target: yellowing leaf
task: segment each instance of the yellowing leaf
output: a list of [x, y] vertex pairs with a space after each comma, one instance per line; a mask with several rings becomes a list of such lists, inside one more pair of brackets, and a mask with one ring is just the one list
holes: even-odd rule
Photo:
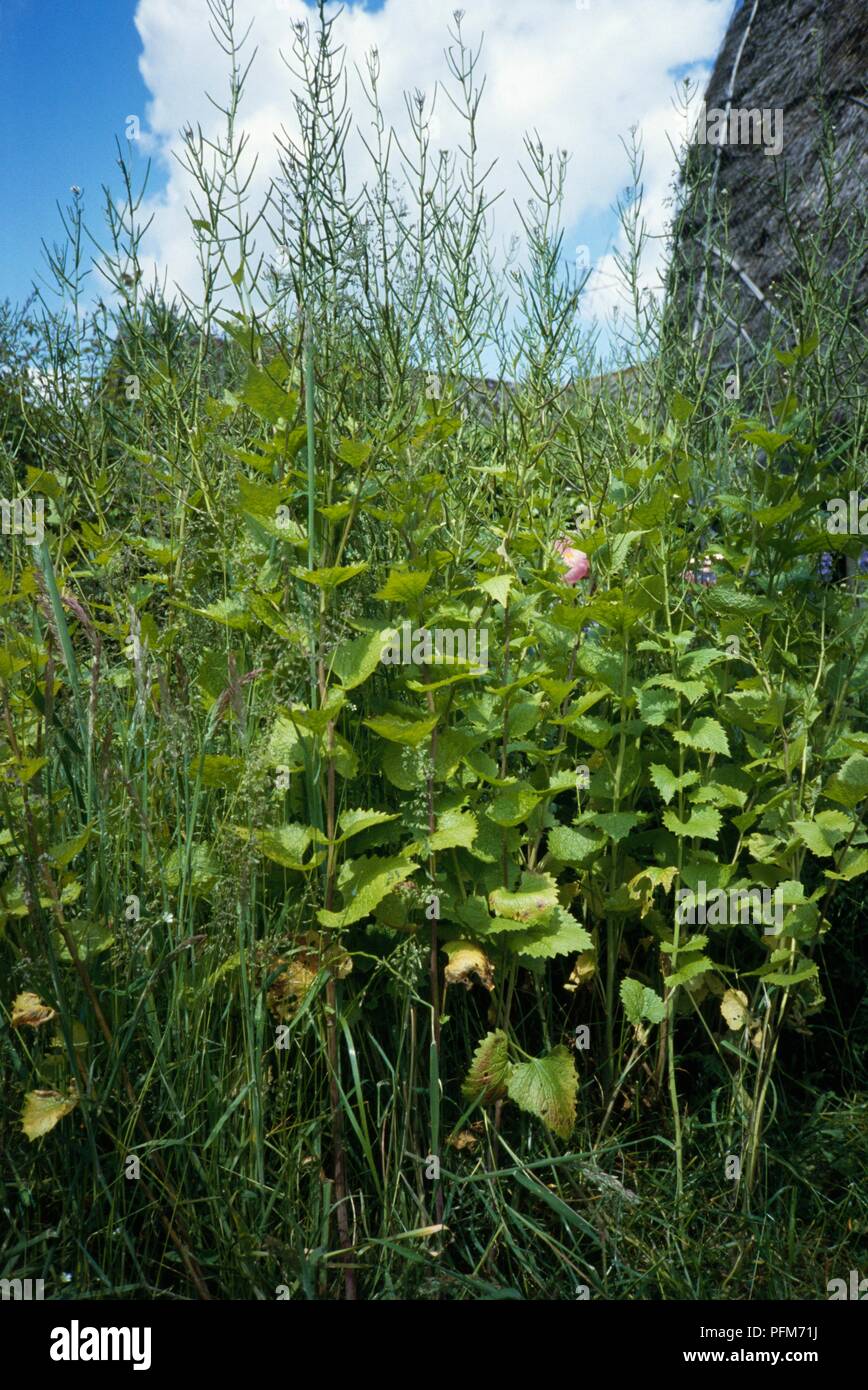
[[280, 971], [266, 996], [267, 1005], [277, 1018], [286, 1021], [293, 1017], [318, 976], [318, 969], [300, 960], [273, 960], [271, 969]]
[[573, 992], [582, 985], [592, 980], [596, 972], [596, 955], [594, 950], [586, 950], [578, 956], [568, 979], [562, 987], [569, 992]]
[[575, 1123], [578, 1080], [572, 1056], [566, 1047], [558, 1045], [547, 1056], [512, 1066], [507, 1086], [509, 1097], [523, 1109], [539, 1117], [547, 1127], [564, 1140], [569, 1138]]
[[47, 1090], [32, 1091], [26, 1094], [24, 1109], [22, 1115], [22, 1130], [31, 1142], [49, 1133], [61, 1119], [76, 1107], [79, 1097], [71, 1086], [69, 1092], [65, 1095], [57, 1091]]
[[42, 1002], [38, 995], [31, 992], [25, 992], [18, 995], [12, 1005], [11, 1027], [27, 1026], [38, 1027], [58, 1016], [57, 1011]]
[[480, 1097], [485, 1103], [506, 1095], [506, 1084], [510, 1069], [507, 1034], [501, 1029], [487, 1034], [476, 1048], [469, 1071], [462, 1086], [462, 1094], [465, 1100], [470, 1101]]
[[734, 1031], [740, 1031], [748, 1021], [748, 997], [743, 991], [731, 989], [726, 989], [720, 1004], [721, 1013], [728, 1027]]
[[463, 984], [468, 991], [473, 986], [473, 975], [489, 991], [494, 990], [494, 965], [480, 948], [466, 941], [448, 942], [444, 948], [449, 959], [445, 968], [444, 977], [447, 984]]

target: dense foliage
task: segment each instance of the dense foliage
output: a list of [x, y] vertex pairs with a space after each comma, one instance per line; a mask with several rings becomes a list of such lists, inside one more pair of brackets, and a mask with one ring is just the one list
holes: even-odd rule
[[[5, 1266], [93, 1296], [362, 1297], [825, 1296], [826, 1276], [858, 1266], [867, 1228], [856, 1149], [865, 1136], [865, 974], [857, 943], [868, 843], [862, 817], [868, 789], [867, 628], [860, 530], [830, 531], [828, 505], [865, 485], [864, 341], [821, 257], [784, 292], [788, 327], [737, 364], [719, 365], [709, 338], [678, 333], [679, 291], [659, 305], [636, 294], [634, 334], [615, 373], [600, 381], [580, 320], [581, 282], [564, 268], [557, 206], [567, 165], [528, 141], [530, 193], [518, 271], [499, 277], [484, 234], [487, 197], [474, 153], [435, 163], [421, 105], [413, 109], [418, 148], [400, 156], [416, 210], [393, 201], [387, 140], [372, 148], [373, 175], [353, 205], [342, 177], [349, 126], [330, 24], [295, 37], [299, 132], [260, 215], [248, 214], [237, 123], [244, 76], [227, 3], [211, 5], [232, 70], [224, 143], [185, 131], [185, 157], [202, 190], [190, 219], [203, 270], [201, 300], [166, 301], [141, 283], [136, 198], [117, 210], [103, 267], [114, 307], [82, 310], [84, 265], [55, 266], [71, 309], [45, 310], [28, 365], [5, 371], [4, 496], [44, 501], [44, 537], [4, 525], [0, 657], [0, 954], [3, 976]], [[479, 90], [459, 28], [448, 61], [472, 135]], [[623, 211], [638, 256], [642, 212], [638, 192]], [[279, 257], [264, 265], [255, 249], [270, 229]], [[2, 361], [18, 362], [14, 323]]]

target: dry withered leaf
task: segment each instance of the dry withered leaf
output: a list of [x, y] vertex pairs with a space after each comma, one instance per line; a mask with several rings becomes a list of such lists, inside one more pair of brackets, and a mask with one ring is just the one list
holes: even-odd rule
[[749, 1002], [748, 997], [742, 990], [726, 989], [720, 1004], [721, 1013], [729, 1029], [740, 1032], [748, 1021], [749, 1013]]
[[447, 1142], [448, 1146], [453, 1148], [458, 1151], [472, 1150], [478, 1145], [478, 1137], [469, 1130], [463, 1130], [455, 1134], [450, 1136]]
[[37, 994], [30, 992], [23, 992], [16, 997], [12, 1006], [11, 1027], [18, 1027], [27, 1026], [38, 1027], [50, 1021], [58, 1016], [57, 1011], [42, 1001]]
[[266, 998], [268, 1007], [283, 1022], [293, 1017], [322, 969], [326, 968], [336, 979], [342, 979], [352, 971], [352, 957], [338, 942], [330, 942], [326, 934], [311, 930], [299, 936], [296, 943], [298, 949], [291, 955], [274, 957], [267, 961], [266, 969], [269, 976], [280, 968], [280, 973], [269, 987]]

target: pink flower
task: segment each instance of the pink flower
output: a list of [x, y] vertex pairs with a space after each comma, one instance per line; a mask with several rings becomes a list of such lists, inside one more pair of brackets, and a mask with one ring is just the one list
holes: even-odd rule
[[567, 539], [561, 538], [555, 544], [554, 549], [561, 557], [567, 567], [567, 571], [563, 576], [564, 582], [568, 584], [574, 584], [588, 577], [590, 573], [590, 565], [588, 557], [583, 551], [573, 547]]

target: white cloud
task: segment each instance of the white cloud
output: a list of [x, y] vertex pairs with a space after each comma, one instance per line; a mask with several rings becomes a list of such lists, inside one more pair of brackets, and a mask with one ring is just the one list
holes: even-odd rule
[[[733, 0], [590, 0], [586, 10], [571, 0], [471, 0], [466, 9], [462, 33], [472, 48], [485, 36], [478, 74], [487, 78], [478, 119], [481, 167], [497, 159], [490, 186], [505, 190], [494, 211], [496, 239], [502, 246], [519, 226], [512, 199], [525, 202], [528, 194], [518, 169], [525, 130], [537, 131], [547, 149], [566, 148], [571, 154], [563, 215], [570, 239], [581, 242], [584, 220], [592, 219], [596, 234], [629, 175], [622, 139], [637, 125], [645, 148], [646, 221], [656, 237], [666, 222], [665, 200], [675, 160], [668, 140], [679, 140], [679, 117], [673, 106], [674, 72], [692, 64], [692, 76], [702, 84], [726, 29]], [[145, 114], [146, 141], [168, 172], [167, 187], [148, 207], [156, 216], [145, 249], [165, 277], [191, 290], [197, 282], [195, 252], [185, 208], [188, 178], [172, 157], [182, 125], [201, 123], [206, 135], [217, 135], [222, 120], [204, 94], [222, 97], [227, 87], [227, 61], [209, 35], [206, 0], [138, 0], [135, 20], [143, 46], [140, 70], [153, 97]], [[370, 117], [354, 67], [365, 69], [365, 52], [375, 45], [381, 58], [380, 96], [387, 120], [407, 131], [403, 91], [419, 88], [431, 96], [448, 74], [444, 55], [456, 0], [388, 0], [378, 12], [347, 4], [335, 30], [346, 51], [351, 110], [366, 131]], [[248, 83], [241, 122], [260, 161], [252, 190], [254, 205], [276, 169], [275, 127], [294, 125], [291, 77], [279, 54], [291, 52], [291, 22], [312, 19], [315, 12], [300, 0], [235, 0], [239, 31], [254, 21], [249, 45], [259, 49]], [[592, 283], [594, 308], [604, 312], [612, 304], [611, 257], [597, 268]], [[447, 145], [458, 133], [458, 121], [441, 91], [436, 101], [441, 139]], [[366, 157], [355, 131], [349, 144], [351, 174], [364, 178]], [[652, 257], [645, 275], [650, 285], [659, 269], [659, 256]]]

